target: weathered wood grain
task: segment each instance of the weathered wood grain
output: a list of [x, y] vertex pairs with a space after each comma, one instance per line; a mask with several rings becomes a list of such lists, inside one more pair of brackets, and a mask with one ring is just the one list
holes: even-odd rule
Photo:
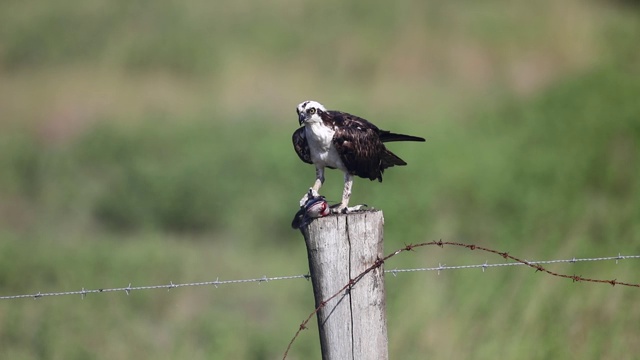
[[[313, 220], [307, 227], [301, 229], [306, 241], [316, 306], [333, 295], [363, 271], [375, 263], [377, 259], [383, 257], [383, 215], [381, 211], [368, 211], [341, 215], [334, 215]], [[386, 321], [386, 310], [383, 267], [379, 267], [367, 274], [351, 288], [328, 302], [317, 314], [322, 352], [323, 360], [366, 359], [388, 359], [388, 351]]]

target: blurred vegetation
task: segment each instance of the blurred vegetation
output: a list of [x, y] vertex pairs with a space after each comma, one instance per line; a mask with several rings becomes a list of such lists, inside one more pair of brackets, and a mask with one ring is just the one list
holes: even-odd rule
[[[474, 243], [530, 259], [606, 256], [640, 253], [640, 46], [640, 12], [635, 2], [577, 1], [429, 1], [347, 3], [332, 1], [316, 4], [283, 0], [273, 2], [127, 1], [0, 2], [0, 197], [0, 295], [213, 280], [307, 273], [305, 248], [298, 233], [288, 228], [299, 199], [313, 181], [314, 168], [298, 161], [289, 140], [297, 124], [293, 107], [307, 98], [366, 117], [385, 129], [425, 136], [427, 143], [390, 145], [410, 166], [388, 171], [382, 184], [356, 180], [352, 201], [384, 209], [387, 252], [408, 243], [441, 239]], [[567, 282], [518, 269], [400, 275], [386, 281], [391, 358], [632, 358], [639, 352], [637, 290]], [[0, 357], [8, 359], [163, 358], [278, 359], [303, 318], [313, 309], [313, 297], [308, 282], [291, 282], [93, 296], [12, 301], [0, 303]], [[386, 267], [453, 265], [502, 260], [448, 248], [422, 250], [393, 259]], [[637, 283], [640, 265], [626, 261], [553, 267], [554, 271]], [[317, 335], [313, 325], [294, 344], [291, 359], [319, 358]], [[339, 199], [342, 176], [331, 171], [322, 192], [331, 200]]]

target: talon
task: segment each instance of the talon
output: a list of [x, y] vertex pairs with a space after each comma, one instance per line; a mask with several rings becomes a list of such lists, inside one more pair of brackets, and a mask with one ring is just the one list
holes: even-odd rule
[[368, 207], [366, 204], [359, 204], [361, 205], [356, 205], [352, 207], [347, 208], [348, 210], [346, 211], [351, 212], [359, 211], [363, 210]]
[[301, 199], [299, 203], [300, 207], [303, 208], [309, 199], [309, 198], [308, 194], [305, 194]]
[[332, 214], [346, 214], [354, 212], [361, 211], [368, 207], [366, 204], [356, 205], [352, 207], [348, 207], [341, 204], [337, 204], [333, 206], [330, 208]]
[[315, 189], [311, 188], [309, 188], [308, 192], [302, 197], [299, 203], [301, 208], [303, 207], [312, 199], [319, 197], [321, 195]]

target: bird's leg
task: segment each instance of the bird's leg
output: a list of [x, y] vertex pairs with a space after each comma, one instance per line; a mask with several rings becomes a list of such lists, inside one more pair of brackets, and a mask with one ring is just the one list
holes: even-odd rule
[[367, 205], [358, 205], [351, 207], [347, 207], [350, 199], [353, 182], [353, 176], [345, 172], [344, 181], [344, 185], [342, 199], [340, 204], [332, 209], [332, 213], [346, 213], [359, 210]]
[[323, 184], [325, 180], [324, 173], [324, 167], [317, 167], [316, 170], [316, 179], [313, 186], [310, 190], [312, 194], [314, 197], [319, 196], [319, 190]]
[[300, 201], [300, 207], [303, 207], [311, 197], [315, 197], [319, 196], [319, 190], [323, 184], [325, 179], [324, 174], [324, 167], [316, 167], [316, 179], [313, 186], [309, 190], [302, 198]]

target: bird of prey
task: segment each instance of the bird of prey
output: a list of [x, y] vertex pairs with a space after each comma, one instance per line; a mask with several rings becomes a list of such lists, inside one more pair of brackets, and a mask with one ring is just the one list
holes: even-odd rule
[[404, 161], [386, 148], [383, 143], [397, 141], [417, 141], [422, 142], [426, 140], [420, 137], [393, 133], [389, 131], [382, 130], [363, 118], [340, 111], [328, 110], [321, 104], [315, 101], [304, 101], [298, 105], [296, 110], [301, 127], [294, 132], [292, 138], [295, 151], [301, 160], [307, 163], [315, 165], [316, 171], [316, 179], [313, 185], [300, 201], [300, 206], [304, 207], [310, 197], [320, 196], [318, 192], [324, 182], [324, 168], [339, 169], [344, 173], [344, 185], [341, 203], [331, 209], [333, 213], [345, 213], [359, 210], [363, 205], [348, 207], [354, 176], [381, 181], [384, 170], [389, 167], [407, 165]]

